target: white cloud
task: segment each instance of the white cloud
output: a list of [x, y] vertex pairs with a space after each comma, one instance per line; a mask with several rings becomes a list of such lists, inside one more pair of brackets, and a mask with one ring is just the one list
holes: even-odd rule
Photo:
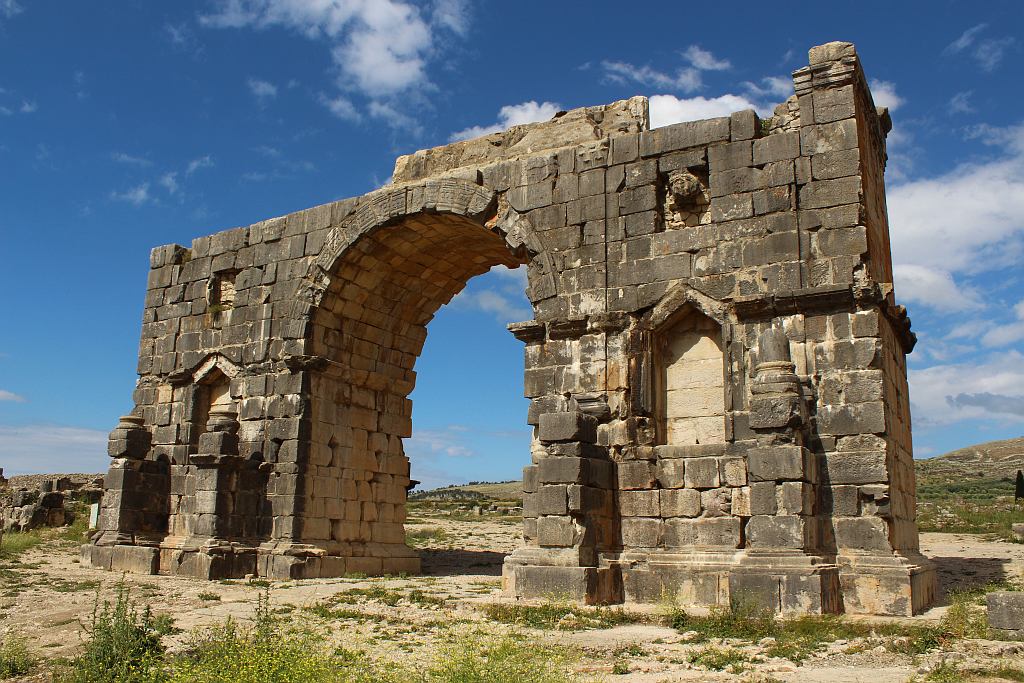
[[894, 277], [897, 292], [901, 300], [918, 303], [938, 309], [950, 311], [962, 311], [981, 306], [981, 301], [974, 292], [961, 288], [955, 281], [951, 273], [942, 269], [913, 264], [895, 264], [894, 269]]
[[158, 181], [161, 186], [165, 188], [168, 193], [173, 195], [178, 191], [179, 187], [177, 180], [177, 172], [168, 172], [161, 176]]
[[726, 70], [731, 68], [731, 63], [725, 59], [718, 59], [709, 51], [703, 49], [696, 45], [690, 45], [683, 53], [684, 57], [690, 62], [693, 67], [699, 70]]
[[1004, 346], [1024, 340], [1024, 299], [1012, 308], [1016, 317], [1016, 321], [1000, 325], [993, 325], [986, 331], [982, 337], [982, 343], [988, 347], [997, 347]]
[[464, 290], [454, 297], [450, 303], [453, 307], [480, 311], [491, 314], [504, 323], [528, 320], [532, 318], [532, 314], [521, 289], [518, 297], [514, 294], [488, 289], [479, 289], [474, 291]]
[[404, 444], [406, 453], [410, 456], [421, 456], [429, 454], [437, 455], [438, 454], [450, 457], [470, 457], [476, 454], [463, 441], [463, 437], [459, 435], [466, 431], [457, 425], [441, 430], [414, 430], [412, 437], [406, 440]]
[[975, 60], [984, 71], [993, 71], [1003, 59], [1008, 48], [1015, 43], [1015, 39], [1011, 37], [977, 39], [989, 25], [985, 23], [981, 23], [968, 29], [945, 48], [944, 52], [951, 55], [966, 53]]
[[147, 167], [152, 166], [152, 162], [145, 158], [128, 154], [123, 152], [115, 152], [111, 154], [111, 159], [116, 162], [128, 165], [132, 165], [142, 167]]
[[30, 425], [26, 426], [0, 426], [0, 460], [4, 465], [5, 475], [69, 472], [104, 472], [110, 463], [106, 453], [107, 433], [97, 430], [51, 425]]
[[20, 113], [33, 113], [37, 111], [38, 107], [37, 103], [35, 101], [31, 101], [23, 100], [23, 101], [19, 109]]
[[718, 97], [708, 98], [700, 96], [688, 98], [678, 98], [672, 95], [654, 95], [649, 98], [650, 122], [652, 129], [684, 121], [692, 121], [729, 115], [734, 112], [747, 109], [755, 109], [764, 112], [765, 106], [754, 102], [741, 95], [726, 94]]
[[[408, 96], [432, 87], [427, 72], [428, 63], [438, 55], [437, 32], [442, 30], [461, 35], [468, 31], [468, 12], [464, 0], [436, 0], [425, 12], [413, 3], [398, 0], [218, 0], [215, 12], [200, 17], [200, 23], [211, 28], [254, 28], [258, 30], [279, 26], [295, 31], [309, 39], [327, 42], [337, 72], [337, 85], [342, 89], [356, 91], [397, 111], [406, 107]], [[354, 113], [340, 103], [331, 110], [339, 118], [354, 119]], [[386, 121], [401, 126], [406, 123], [398, 116], [380, 117]]]
[[276, 85], [268, 81], [252, 77], [247, 80], [247, 85], [251, 92], [258, 100], [271, 99], [277, 96], [278, 89]]
[[699, 69], [691, 67], [679, 69], [674, 75], [654, 69], [649, 66], [636, 66], [627, 62], [603, 61], [602, 66], [606, 79], [616, 83], [624, 84], [632, 82], [664, 89], [692, 92], [700, 89], [703, 85]]
[[112, 200], [126, 202], [136, 206], [140, 206], [150, 200], [149, 188], [151, 183], [145, 182], [137, 186], [123, 192], [112, 192], [110, 196]]
[[27, 400], [22, 396], [10, 391], [0, 389], [0, 401], [6, 401], [22, 403]]
[[514, 126], [549, 120], [562, 109], [559, 104], [545, 101], [539, 104], [535, 101], [529, 101], [518, 104], [504, 106], [499, 110], [497, 122], [488, 126], [475, 126], [453, 133], [450, 137], [450, 141], [466, 140], [505, 130]]
[[16, 0], [0, 0], [0, 15], [8, 19], [22, 12], [24, 10]]
[[1001, 353], [992, 354], [977, 361], [937, 365], [923, 369], [909, 370], [910, 396], [916, 426], [947, 425], [963, 419], [1023, 419], [1024, 413], [1020, 408], [1024, 399], [1024, 355], [1014, 349]]
[[948, 113], [952, 114], [965, 113], [970, 113], [974, 111], [974, 107], [970, 104], [970, 98], [974, 92], [969, 90], [956, 93], [949, 101], [948, 109]]
[[[899, 272], [908, 273], [906, 266], [920, 266], [936, 273], [948, 273], [954, 278], [1016, 266], [1024, 253], [1024, 124], [1006, 128], [978, 127], [971, 134], [985, 144], [997, 146], [1004, 152], [990, 159], [963, 163], [940, 175], [897, 184], [889, 190], [887, 199], [890, 219], [893, 260]], [[897, 287], [897, 297], [903, 292]]]
[[334, 116], [342, 120], [357, 121], [361, 118], [357, 110], [350, 100], [341, 95], [331, 98], [321, 93], [319, 100]]
[[211, 155], [205, 155], [189, 162], [185, 172], [186, 176], [192, 175], [196, 171], [200, 169], [213, 167], [214, 165]]
[[869, 84], [874, 101], [877, 106], [886, 107], [890, 110], [896, 110], [903, 104], [905, 100], [897, 94], [895, 84], [889, 81], [875, 80], [871, 80]]

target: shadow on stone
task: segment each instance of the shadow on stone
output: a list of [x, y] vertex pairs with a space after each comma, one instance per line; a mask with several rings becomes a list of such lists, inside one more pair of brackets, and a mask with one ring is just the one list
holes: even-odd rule
[[952, 557], [934, 556], [930, 558], [935, 564], [938, 576], [939, 586], [937, 605], [950, 605], [949, 594], [950, 590], [964, 590], [1006, 580], [1009, 576], [1005, 568], [1011, 560], [1007, 559], [970, 557]]
[[501, 576], [502, 566], [506, 553], [487, 551], [452, 550], [421, 550], [420, 555], [422, 562], [423, 574], [438, 576], [454, 576], [468, 574], [479, 574], [491, 576]]

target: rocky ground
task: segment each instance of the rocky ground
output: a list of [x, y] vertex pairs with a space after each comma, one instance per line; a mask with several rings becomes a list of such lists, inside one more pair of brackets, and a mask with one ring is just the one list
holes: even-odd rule
[[[517, 545], [518, 520], [491, 516], [471, 518], [424, 512], [408, 526], [411, 542], [423, 549], [424, 575], [373, 580], [357, 577], [271, 583], [237, 581], [209, 582], [165, 576], [125, 576], [123, 580], [137, 599], [157, 613], [171, 615], [180, 632], [166, 638], [172, 649], [184, 647], [193, 629], [222, 622], [229, 616], [243, 621], [251, 616], [258, 596], [268, 590], [272, 609], [328, 632], [335, 643], [367, 652], [376, 658], [411, 662], [436, 656], [437, 648], [459, 636], [516, 632], [519, 637], [565, 646], [576, 658], [574, 667], [584, 678], [641, 682], [696, 680], [871, 682], [922, 680], [945, 659], [964, 668], [1024, 667], [1024, 643], [961, 639], [938, 651], [917, 655], [895, 653], [883, 637], [835, 641], [800, 663], [766, 655], [765, 643], [694, 643], [692, 634], [665, 626], [664, 607], [652, 607], [629, 623], [609, 628], [575, 630], [580, 621], [572, 614], [550, 627], [511, 626], [486, 611], [488, 605], [508, 602], [500, 593], [501, 559]], [[78, 651], [97, 596], [110, 599], [121, 577], [79, 566], [73, 540], [54, 540], [0, 566], [0, 638], [17, 633], [43, 658], [72, 656]], [[944, 591], [995, 581], [1024, 580], [1024, 545], [984, 539], [976, 535], [923, 534], [923, 551], [938, 563]], [[697, 657], [709, 647], [729, 652], [734, 662], [718, 672]], [[940, 606], [908, 622], [936, 624], [948, 607]], [[44, 671], [20, 680], [50, 680]]]

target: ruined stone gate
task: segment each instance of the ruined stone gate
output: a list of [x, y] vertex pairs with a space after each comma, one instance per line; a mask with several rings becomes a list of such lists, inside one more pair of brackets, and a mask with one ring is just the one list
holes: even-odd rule
[[133, 410], [112, 431], [100, 529], [83, 551], [83, 562], [108, 569], [209, 577], [263, 576], [280, 579], [419, 571], [419, 556], [405, 545], [403, 524], [410, 468], [402, 443], [411, 433], [413, 370], [432, 316], [473, 277], [496, 265], [526, 266], [534, 319], [508, 326], [525, 345], [525, 386], [534, 438], [524, 477], [523, 546], [505, 560], [505, 589], [517, 596], [564, 594], [590, 602], [655, 601], [670, 593], [684, 603], [717, 604], [746, 594], [782, 611], [912, 614], [935, 597], [934, 570], [919, 553], [905, 356], [916, 342], [904, 309], [894, 302], [883, 177], [889, 114], [875, 107], [852, 44], [832, 43], [811, 49], [808, 66], [794, 73], [795, 95], [764, 121], [752, 111], [650, 130], [644, 97], [568, 112], [551, 120], [398, 158], [392, 184], [375, 192], [152, 251]]

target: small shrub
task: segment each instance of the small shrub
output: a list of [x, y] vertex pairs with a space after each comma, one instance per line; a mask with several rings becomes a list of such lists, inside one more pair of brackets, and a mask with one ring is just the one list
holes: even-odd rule
[[677, 608], [673, 609], [669, 616], [671, 626], [680, 631], [695, 631], [701, 641], [713, 638], [729, 638], [747, 640], [759, 640], [766, 637], [775, 637], [779, 629], [773, 612], [769, 609], [760, 607], [749, 601], [735, 601], [728, 606], [714, 606], [707, 616], [695, 616]]
[[689, 662], [714, 671], [722, 671], [728, 668], [731, 673], [741, 673], [749, 659], [743, 652], [733, 648], [720, 648], [709, 646], [692, 652], [688, 657]]
[[202, 601], [221, 601], [221, 596], [215, 593], [207, 591], [203, 591], [198, 594], [198, 599]]
[[450, 535], [443, 529], [435, 527], [427, 527], [429, 528], [415, 529], [406, 531], [406, 542], [410, 547], [419, 548], [434, 544], [441, 544], [450, 541]]
[[54, 677], [69, 683], [138, 683], [163, 680], [162, 665], [163, 649], [155, 620], [147, 606], [140, 612], [130, 597], [128, 588], [123, 581], [118, 585], [114, 604], [104, 601], [101, 606], [97, 593], [90, 624], [86, 629], [90, 636], [83, 654], [71, 661], [67, 668]]
[[5, 679], [26, 674], [30, 671], [35, 661], [22, 640], [14, 637], [9, 637], [0, 643], [0, 679]]
[[615, 675], [624, 675], [630, 673], [630, 668], [628, 663], [623, 661], [616, 661], [613, 666], [611, 673]]

